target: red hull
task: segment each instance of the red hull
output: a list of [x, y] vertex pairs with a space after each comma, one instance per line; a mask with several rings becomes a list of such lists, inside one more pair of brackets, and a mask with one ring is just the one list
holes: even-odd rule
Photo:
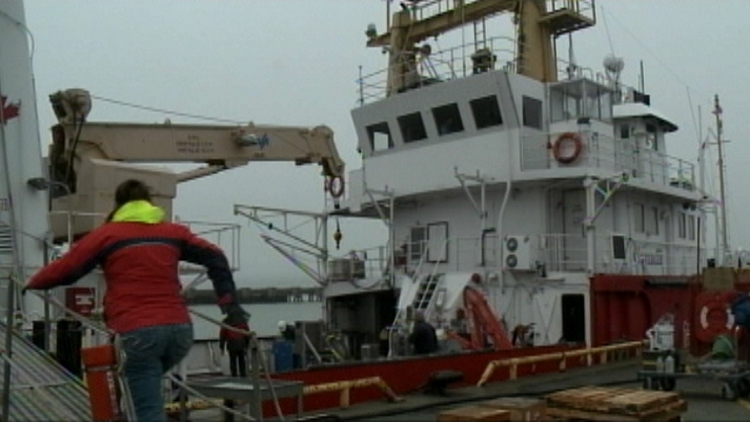
[[[690, 347], [694, 354], [699, 354], [709, 346], [695, 339], [696, 299], [703, 290], [697, 277], [673, 277], [618, 275], [597, 275], [591, 278], [591, 333], [593, 346], [605, 345], [620, 341], [637, 341], [645, 338], [645, 333], [665, 313], [675, 314], [675, 345], [680, 348], [684, 343], [683, 328], [687, 322]], [[284, 373], [273, 375], [278, 379], [303, 381], [307, 385], [311, 385], [379, 376], [399, 396], [419, 390], [425, 383], [430, 373], [442, 370], [455, 370], [464, 373], [463, 385], [476, 385], [488, 364], [493, 360], [536, 355], [576, 349], [563, 346], [546, 346], [533, 348], [478, 352], [455, 355], [400, 359], [391, 361], [367, 362]], [[332, 392], [309, 395], [304, 398], [305, 411], [316, 411], [339, 407], [340, 392]], [[350, 405], [376, 400], [385, 400], [385, 395], [376, 386], [351, 390]], [[518, 365], [518, 377], [558, 371], [557, 360], [543, 363]], [[750, 274], [746, 276], [740, 275], [735, 286], [737, 290], [750, 291]], [[281, 406], [285, 414], [294, 413], [297, 403], [292, 399], [281, 399]], [[507, 380], [509, 376], [508, 368], [499, 368], [489, 381]], [[569, 358], [566, 363], [568, 368], [581, 367], [587, 363], [581, 358]], [[263, 412], [270, 417], [276, 413], [271, 402], [266, 402]]]
[[[273, 378], [302, 381], [307, 385], [311, 385], [372, 377], [380, 377], [398, 395], [404, 395], [419, 390], [432, 372], [444, 370], [455, 370], [464, 373], [463, 382], [455, 386], [476, 385], [488, 364], [493, 360], [536, 355], [577, 349], [565, 346], [548, 346], [526, 349], [519, 349], [466, 353], [462, 354], [400, 359], [388, 361], [368, 362], [275, 374]], [[340, 394], [334, 392], [309, 395], [304, 398], [304, 411], [316, 411], [338, 407]], [[350, 402], [352, 405], [375, 400], [385, 400], [385, 395], [376, 387], [365, 387], [351, 390]], [[551, 361], [534, 364], [522, 364], [518, 366], [518, 377], [558, 371], [559, 361]], [[499, 368], [489, 380], [496, 381], [509, 379], [509, 372], [507, 368]], [[285, 414], [294, 413], [295, 402], [291, 399], [281, 399], [281, 405]], [[568, 368], [584, 366], [586, 362], [581, 358], [569, 358], [566, 362]], [[264, 408], [265, 415], [271, 416], [275, 414], [271, 402], [266, 402]]]

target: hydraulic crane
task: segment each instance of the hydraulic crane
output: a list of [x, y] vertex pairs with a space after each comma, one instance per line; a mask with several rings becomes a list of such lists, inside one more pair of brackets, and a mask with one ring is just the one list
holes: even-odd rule
[[[146, 124], [99, 122], [87, 122], [86, 118], [91, 110], [91, 95], [80, 88], [53, 93], [50, 98], [58, 123], [52, 127], [52, 142], [49, 153], [49, 164], [53, 193], [51, 202], [52, 228], [55, 238], [61, 238], [71, 231], [74, 237], [84, 234], [100, 223], [111, 209], [114, 189], [118, 183], [128, 178], [135, 177], [142, 179], [154, 189], [155, 201], [171, 215], [171, 201], [175, 195], [177, 183], [213, 174], [257, 161], [291, 161], [298, 165], [316, 163], [321, 165], [328, 192], [336, 199], [343, 194], [344, 163], [338, 154], [331, 129], [326, 126], [307, 127], [246, 125], [236, 126], [170, 124]], [[156, 163], [204, 163], [202, 167], [181, 173], [137, 165]], [[73, 214], [72, 227], [68, 227], [67, 214]]]

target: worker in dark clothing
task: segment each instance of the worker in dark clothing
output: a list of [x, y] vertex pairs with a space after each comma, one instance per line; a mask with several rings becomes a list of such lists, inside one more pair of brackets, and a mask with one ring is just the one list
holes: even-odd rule
[[[221, 353], [224, 354], [225, 348], [229, 355], [230, 367], [231, 376], [235, 377], [247, 377], [247, 365], [246, 361], [247, 353], [250, 343], [250, 336], [245, 334], [241, 333], [222, 327], [220, 331], [219, 342]], [[234, 315], [224, 318], [223, 323], [232, 327], [246, 331], [249, 331], [246, 315]]]
[[742, 292], [735, 292], [732, 296], [730, 304], [730, 308], [733, 315], [735, 325], [740, 326], [749, 331], [750, 331], [750, 294]]
[[438, 347], [437, 337], [434, 327], [426, 321], [423, 312], [416, 312], [414, 319], [414, 324], [412, 332], [409, 338], [409, 342], [413, 345], [414, 355], [423, 355], [432, 353], [437, 351]]

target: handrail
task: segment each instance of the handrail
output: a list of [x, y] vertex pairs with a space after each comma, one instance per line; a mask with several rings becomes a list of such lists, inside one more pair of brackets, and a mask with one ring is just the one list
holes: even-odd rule
[[486, 384], [497, 368], [504, 367], [510, 367], [509, 379], [513, 380], [517, 378], [518, 365], [551, 361], [559, 360], [559, 370], [563, 373], [566, 369], [566, 358], [586, 356], [588, 366], [593, 365], [593, 354], [600, 354], [600, 364], [605, 364], [607, 361], [607, 353], [612, 351], [634, 349], [638, 354], [648, 341], [635, 341], [624, 343], [576, 350], [568, 352], [557, 352], [519, 358], [512, 358], [495, 360], [488, 363], [483, 374], [477, 384], [479, 388]]
[[309, 395], [330, 392], [340, 392], [340, 408], [346, 408], [350, 406], [350, 393], [351, 389], [375, 386], [379, 388], [387, 397], [389, 401], [394, 402], [403, 401], [403, 398], [395, 394], [393, 391], [380, 376], [371, 377], [352, 380], [341, 381], [317, 384], [303, 387], [303, 395]]

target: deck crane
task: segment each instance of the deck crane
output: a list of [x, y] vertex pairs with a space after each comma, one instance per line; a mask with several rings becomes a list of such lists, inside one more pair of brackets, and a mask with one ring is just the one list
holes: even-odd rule
[[[236, 126], [172, 124], [141, 124], [85, 121], [91, 109], [91, 95], [84, 89], [70, 89], [52, 94], [50, 98], [58, 123], [52, 127], [52, 142], [49, 153], [50, 178], [53, 191], [51, 206], [52, 230], [56, 239], [61, 239], [67, 234], [76, 237], [84, 234], [101, 222], [112, 206], [112, 195], [117, 184], [129, 177], [139, 177], [154, 189], [155, 202], [171, 214], [171, 203], [178, 183], [217, 173], [256, 161], [291, 161], [298, 165], [317, 163], [322, 167], [322, 174], [327, 178], [326, 189], [332, 197], [337, 198], [343, 194], [344, 163], [338, 154], [331, 129], [327, 126], [305, 127], [254, 125]], [[137, 163], [158, 163], [204, 163], [202, 167], [181, 173], [141, 167]], [[70, 229], [65, 213], [76, 214]]]

